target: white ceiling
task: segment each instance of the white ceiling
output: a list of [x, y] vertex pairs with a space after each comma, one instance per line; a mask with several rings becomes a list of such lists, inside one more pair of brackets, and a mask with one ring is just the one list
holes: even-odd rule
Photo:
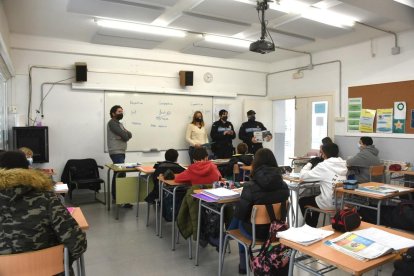
[[[273, 62], [301, 54], [280, 49], [265, 55], [250, 52], [246, 49], [207, 42], [202, 38], [201, 33], [215, 34], [231, 37], [241, 37], [253, 41], [260, 38], [260, 26], [254, 0], [250, 0], [250, 4], [232, 0], [34, 0], [3, 0], [5, 10], [11, 33], [45, 36], [101, 44], [150, 49], [164, 49], [191, 54], [224, 58], [234, 58], [268, 62]], [[335, 48], [368, 40], [380, 36], [389, 36], [393, 40], [390, 34], [359, 24], [349, 28], [338, 28], [300, 17], [270, 9], [265, 12], [271, 34], [277, 46], [297, 51], [314, 52]], [[329, 6], [328, 10], [355, 18], [360, 22], [397, 33], [414, 28], [414, 9], [392, 0], [299, 0], [304, 3], [316, 6], [323, 4]], [[182, 29], [190, 32], [185, 38], [168, 38], [156, 35], [102, 28], [97, 26], [93, 19], [102, 17]]]

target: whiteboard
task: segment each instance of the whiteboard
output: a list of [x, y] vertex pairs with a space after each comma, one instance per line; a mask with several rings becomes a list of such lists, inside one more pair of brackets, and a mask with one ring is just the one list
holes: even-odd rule
[[193, 115], [195, 111], [202, 111], [207, 133], [209, 133], [212, 122], [212, 97], [160, 94], [148, 93], [105, 92], [104, 108], [105, 110], [105, 151], [107, 151], [106, 132], [107, 130], [106, 125], [110, 118], [109, 112], [112, 106], [119, 105], [124, 109], [124, 117], [122, 121], [126, 129], [130, 131], [133, 136], [128, 142], [128, 146], [127, 151], [150, 151], [151, 149], [164, 150], [171, 148], [179, 150], [188, 149], [189, 145], [185, 139], [185, 134], [187, 126], [192, 120]]

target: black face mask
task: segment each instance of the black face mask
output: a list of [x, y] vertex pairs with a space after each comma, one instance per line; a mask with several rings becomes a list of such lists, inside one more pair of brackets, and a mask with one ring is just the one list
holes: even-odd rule
[[116, 114], [115, 118], [118, 120], [122, 120], [123, 118], [123, 114]]
[[196, 118], [195, 121], [198, 122], [202, 122], [202, 118]]
[[250, 115], [248, 118], [249, 121], [255, 121], [255, 116], [254, 115]]
[[228, 117], [229, 116], [223, 116], [222, 115], [221, 120], [226, 121], [227, 121]]

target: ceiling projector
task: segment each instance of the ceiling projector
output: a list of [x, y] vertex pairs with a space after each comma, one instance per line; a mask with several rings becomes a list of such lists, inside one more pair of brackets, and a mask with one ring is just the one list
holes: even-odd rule
[[263, 39], [261, 39], [257, 41], [250, 44], [249, 50], [253, 52], [258, 52], [256, 53], [264, 54], [275, 51], [275, 46], [273, 42], [267, 41]]

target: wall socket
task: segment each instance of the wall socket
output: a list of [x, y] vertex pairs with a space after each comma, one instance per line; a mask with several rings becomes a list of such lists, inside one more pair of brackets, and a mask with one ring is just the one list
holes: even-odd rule
[[8, 112], [11, 114], [16, 114], [17, 112], [17, 106], [9, 106], [8, 108]]

